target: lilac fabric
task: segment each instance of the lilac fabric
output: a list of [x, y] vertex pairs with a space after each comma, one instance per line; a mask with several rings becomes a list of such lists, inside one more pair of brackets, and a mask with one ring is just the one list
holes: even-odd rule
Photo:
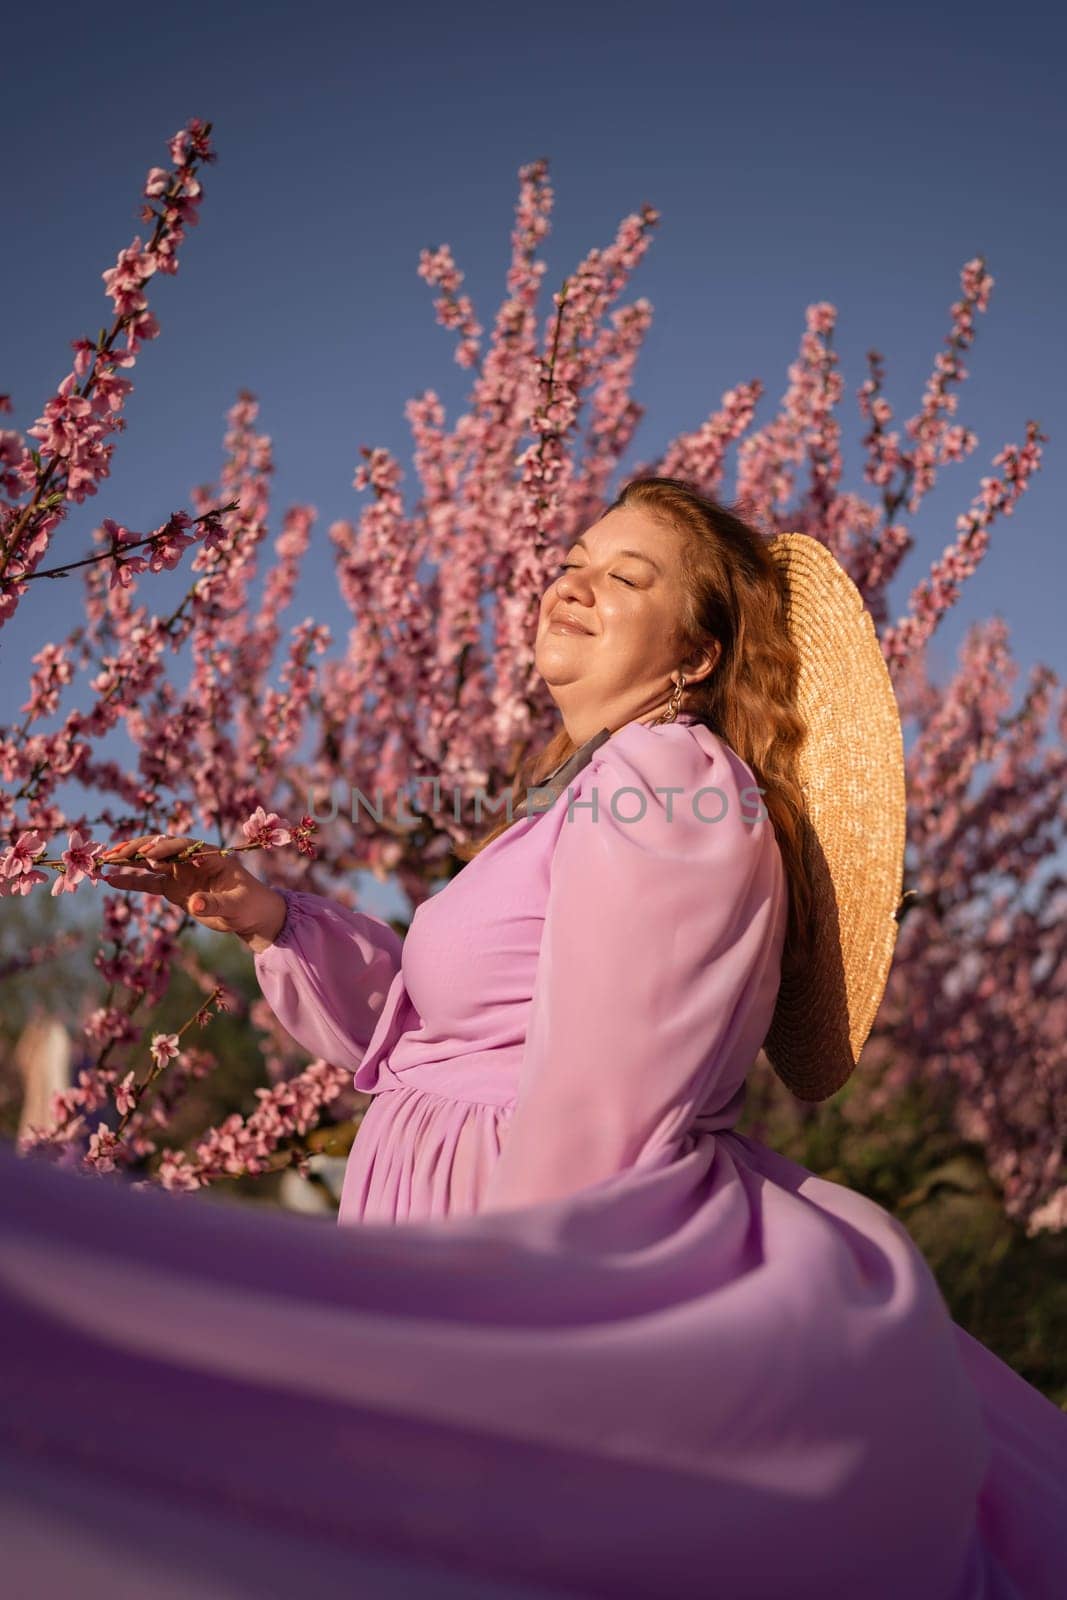
[[286, 1029], [312, 1052], [353, 1069], [356, 1088], [375, 1094], [347, 1166], [340, 1223], [453, 1217], [537, 1203], [608, 1180], [668, 1167], [735, 1122], [742, 1107], [744, 1078], [771, 1023], [787, 912], [782, 858], [749, 768], [705, 727], [688, 717], [657, 728], [630, 722], [603, 743], [552, 809], [520, 819], [416, 912], [403, 947], [387, 925], [311, 894], [286, 890], [287, 920], [273, 945], [254, 960], [261, 990]]
[[870, 1200], [812, 1174], [736, 1131], [746, 1075], [771, 1018], [784, 928], [784, 873], [769, 821], [756, 815], [750, 769], [702, 726], [687, 720], [655, 729], [631, 722], [605, 741], [553, 809], [523, 818], [418, 910], [404, 946], [381, 920], [293, 890], [280, 939], [255, 959], [262, 991], [284, 1024], [309, 1050], [345, 1065], [374, 1097], [346, 1169], [340, 1226], [80, 1178], [34, 1162], [0, 1158], [0, 1310], [8, 1352], [0, 1370], [4, 1423], [0, 1538], [26, 1593], [45, 1571], [61, 1592], [113, 1593], [120, 1566], [166, 1559], [167, 1593], [282, 1594], [293, 1581], [362, 1579], [372, 1592], [647, 1596], [705, 1591], [741, 1600], [862, 1593], [869, 1600], [1054, 1600], [1067, 1591], [1067, 1417], [951, 1321], [936, 1282], [903, 1227]]

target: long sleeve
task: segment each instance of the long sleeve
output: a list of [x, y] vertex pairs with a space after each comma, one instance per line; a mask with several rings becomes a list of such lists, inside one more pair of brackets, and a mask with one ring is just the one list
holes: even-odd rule
[[480, 1209], [489, 1211], [554, 1199], [658, 1157], [684, 1134], [694, 1115], [717, 1111], [736, 1095], [769, 1027], [779, 980], [786, 886], [778, 847], [748, 767], [708, 730], [679, 724], [655, 729], [635, 722], [614, 735], [568, 792], [555, 803], [561, 810], [516, 1103]]
[[285, 1029], [310, 1053], [354, 1072], [364, 1055], [401, 960], [402, 940], [389, 924], [369, 914], [347, 908], [327, 898], [305, 891], [282, 889], [287, 905], [286, 921], [274, 943], [254, 956], [255, 973], [265, 1000]]

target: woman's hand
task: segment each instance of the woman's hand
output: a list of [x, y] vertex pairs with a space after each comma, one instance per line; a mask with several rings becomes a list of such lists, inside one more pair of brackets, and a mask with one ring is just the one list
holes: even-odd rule
[[111, 887], [161, 895], [212, 931], [237, 934], [257, 953], [270, 946], [286, 921], [285, 897], [247, 871], [237, 854], [221, 854], [216, 847], [185, 836], [145, 835], [112, 847], [97, 860], [102, 877]]

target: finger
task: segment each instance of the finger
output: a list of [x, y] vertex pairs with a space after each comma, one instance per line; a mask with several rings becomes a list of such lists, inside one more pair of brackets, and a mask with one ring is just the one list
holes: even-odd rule
[[128, 853], [118, 859], [131, 863], [155, 865], [167, 863], [169, 872], [173, 875], [174, 867], [170, 860], [183, 846], [162, 835], [145, 836], [145, 842], [133, 843]]
[[218, 896], [198, 891], [189, 898], [188, 908], [191, 913], [198, 917], [214, 916], [218, 914], [217, 902]]
[[136, 868], [124, 868], [120, 866], [99, 875], [111, 887], [122, 890], [140, 891], [152, 894], [162, 894], [169, 880], [164, 876]]
[[169, 874], [164, 871], [155, 870], [146, 864], [136, 861], [124, 859], [106, 864], [106, 870], [132, 880], [150, 879], [163, 881]]
[[102, 853], [100, 859], [105, 860], [127, 860], [145, 845], [158, 837], [158, 835], [142, 835], [120, 843], [111, 847], [106, 851]]
[[173, 841], [165, 835], [159, 834], [145, 835], [139, 843], [139, 848], [136, 853], [142, 857], [150, 857]]
[[98, 858], [101, 862], [123, 859], [125, 854], [130, 848], [129, 842], [120, 843], [108, 847], [101, 852]]
[[[151, 860], [158, 862], [179, 856], [190, 850], [192, 846], [201, 842], [187, 837], [173, 837], [165, 836], [147, 845], [143, 853]], [[199, 852], [195, 852], [188, 860], [195, 861]]]

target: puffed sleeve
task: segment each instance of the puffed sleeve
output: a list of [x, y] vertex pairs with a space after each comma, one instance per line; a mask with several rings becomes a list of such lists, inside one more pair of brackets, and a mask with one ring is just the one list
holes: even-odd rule
[[480, 1209], [493, 1211], [561, 1197], [647, 1161], [666, 1160], [696, 1113], [713, 1112], [737, 1094], [770, 1025], [779, 980], [786, 894], [781, 855], [750, 769], [706, 728], [678, 723], [655, 728], [634, 722], [615, 733], [582, 774], [541, 823], [564, 807], [550, 863], [549, 889], [517, 1096]]
[[286, 1031], [313, 1055], [354, 1072], [363, 1057], [401, 960], [402, 940], [388, 923], [311, 892], [282, 888], [287, 908], [286, 920], [274, 943], [254, 956], [255, 973], [264, 998]]

